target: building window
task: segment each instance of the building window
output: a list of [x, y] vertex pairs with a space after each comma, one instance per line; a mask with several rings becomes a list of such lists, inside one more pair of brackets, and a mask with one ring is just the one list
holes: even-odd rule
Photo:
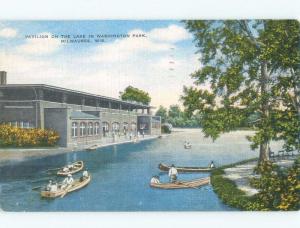
[[88, 124], [88, 134], [89, 136], [93, 135], [93, 124], [94, 123], [90, 122]]
[[123, 131], [125, 135], [128, 130], [128, 124], [129, 123], [125, 122], [123, 124]]
[[24, 121], [23, 123], [23, 127], [28, 129], [29, 127], [30, 129], [30, 125], [29, 121]]
[[120, 124], [118, 122], [114, 122], [112, 125], [112, 130], [115, 132], [119, 132], [120, 128]]
[[78, 123], [74, 122], [72, 124], [72, 129], [71, 133], [72, 137], [77, 137], [78, 135]]
[[102, 129], [103, 137], [106, 137], [109, 132], [109, 123], [107, 122], [102, 122]]
[[134, 131], [136, 130], [136, 123], [132, 122], [131, 125], [131, 130]]
[[95, 124], [94, 133], [95, 135], [99, 135], [100, 131], [100, 125], [97, 121]]
[[102, 123], [104, 132], [109, 132], [109, 123], [108, 122], [104, 122]]
[[80, 124], [80, 136], [85, 136], [86, 134], [86, 123], [82, 122]]

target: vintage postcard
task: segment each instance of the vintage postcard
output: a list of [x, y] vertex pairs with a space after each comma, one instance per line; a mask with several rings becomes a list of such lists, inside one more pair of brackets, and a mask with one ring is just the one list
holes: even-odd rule
[[300, 143], [300, 25], [298, 20], [252, 20], [69, 20], [0, 21], [0, 210], [14, 212], [24, 211], [28, 212], [181, 211], [299, 211]]

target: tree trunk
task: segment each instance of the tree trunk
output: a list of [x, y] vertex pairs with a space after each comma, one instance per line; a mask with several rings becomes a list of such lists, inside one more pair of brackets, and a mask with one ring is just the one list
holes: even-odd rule
[[[299, 122], [300, 124], [300, 72], [299, 68], [295, 70], [295, 82], [296, 80], [295, 89], [294, 87], [295, 92], [296, 108]], [[298, 134], [298, 146], [297, 144], [298, 148], [298, 152], [300, 149], [300, 131]]]
[[259, 163], [263, 162], [264, 161], [268, 161], [269, 159], [269, 145], [268, 141], [266, 141], [260, 144], [259, 159]]
[[[269, 91], [269, 76], [267, 66], [267, 64], [264, 60], [261, 65], [261, 85], [260, 83], [261, 88], [262, 104], [261, 102], [262, 120], [263, 124], [266, 124], [266, 121], [263, 120], [269, 120], [269, 99], [268, 95]], [[261, 162], [269, 160], [269, 139], [264, 133], [262, 141], [260, 144], [260, 148], [259, 161], [261, 164]], [[264, 127], [266, 126], [261, 126]]]

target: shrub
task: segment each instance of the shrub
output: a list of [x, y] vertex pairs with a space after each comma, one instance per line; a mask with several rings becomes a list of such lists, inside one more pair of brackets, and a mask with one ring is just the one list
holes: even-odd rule
[[34, 146], [32, 147], [39, 146], [55, 146], [59, 139], [59, 137], [58, 133], [52, 130], [46, 130], [33, 128], [31, 129], [26, 129], [9, 126], [10, 125], [1, 124], [0, 127], [0, 146], [10, 147], [23, 147]]
[[258, 166], [256, 170], [260, 173], [260, 177], [252, 180], [251, 185], [260, 190], [256, 197], [261, 204], [261, 206], [257, 209], [262, 210], [281, 210], [285, 211], [292, 210], [298, 210], [299, 206], [300, 196], [299, 197], [300, 189], [300, 170], [298, 161], [296, 160], [294, 165], [290, 168], [281, 168], [275, 165], [268, 161], [263, 163]]
[[162, 125], [161, 128], [161, 132], [163, 133], [170, 134], [171, 132], [171, 131], [170, 127], [166, 125]]

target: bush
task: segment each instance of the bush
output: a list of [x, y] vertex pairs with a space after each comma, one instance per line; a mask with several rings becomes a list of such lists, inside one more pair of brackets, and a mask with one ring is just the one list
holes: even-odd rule
[[261, 164], [257, 167], [256, 171], [260, 174], [260, 178], [253, 179], [251, 182], [251, 185], [260, 190], [256, 197], [261, 204], [261, 206], [257, 209], [262, 210], [281, 210], [285, 211], [292, 210], [299, 210], [300, 192], [300, 170], [298, 161], [296, 160], [294, 165], [290, 169], [281, 168], [275, 165], [268, 161]]
[[33, 128], [31, 129], [26, 129], [14, 127], [7, 125], [2, 124], [1, 126], [0, 124], [0, 146], [5, 147], [25, 147], [48, 146], [52, 146], [56, 145], [59, 139], [59, 137], [58, 133], [52, 130], [46, 130]]
[[161, 132], [163, 133], [170, 134], [171, 132], [171, 130], [169, 126], [167, 125], [162, 125], [161, 128]]

